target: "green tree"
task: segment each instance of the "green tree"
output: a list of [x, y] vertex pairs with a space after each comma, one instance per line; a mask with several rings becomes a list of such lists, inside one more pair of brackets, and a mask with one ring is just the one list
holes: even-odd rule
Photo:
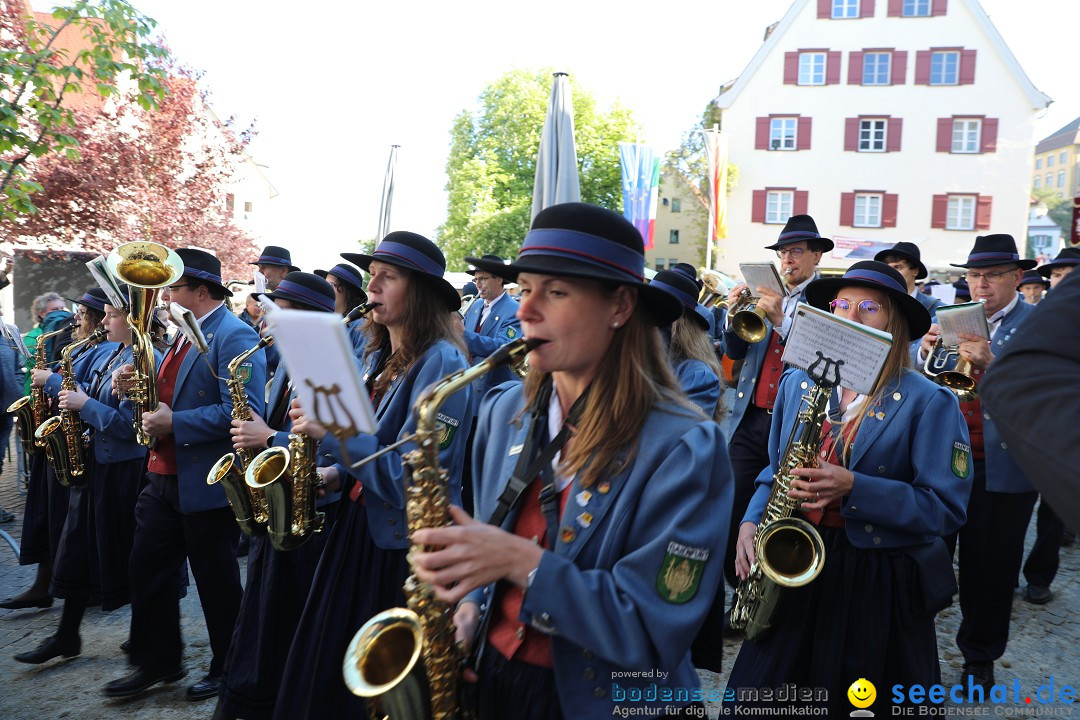
[[1072, 223], [1073, 203], [1072, 198], [1063, 197], [1057, 190], [1045, 188], [1031, 190], [1031, 197], [1047, 206], [1049, 218], [1066, 232], [1066, 238], [1071, 230]]
[[[517, 70], [508, 72], [487, 86], [479, 97], [477, 111], [463, 110], [455, 119], [451, 132], [452, 142], [447, 164], [448, 216], [437, 234], [451, 270], [465, 270], [464, 256], [492, 253], [505, 257], [514, 257], [531, 222], [531, 206], [537, 154], [553, 77], [550, 70]], [[576, 83], [572, 86], [575, 132], [582, 200], [622, 212], [622, 194], [618, 142], [632, 140], [639, 129], [629, 110], [616, 102], [609, 110], [601, 110], [589, 90]]]
[[146, 40], [156, 25], [153, 20], [142, 15], [125, 0], [77, 0], [68, 7], [55, 8], [49, 21], [40, 21], [24, 14], [26, 5], [20, 0], [0, 0], [0, 123], [0, 219], [10, 219], [36, 211], [31, 196], [42, 187], [32, 179], [32, 160], [52, 154], [78, 160], [78, 142], [75, 136], [77, 97], [95, 95], [103, 105], [108, 98], [124, 95], [146, 109], [154, 108], [164, 95], [163, 70], [156, 64], [167, 55], [161, 46]]

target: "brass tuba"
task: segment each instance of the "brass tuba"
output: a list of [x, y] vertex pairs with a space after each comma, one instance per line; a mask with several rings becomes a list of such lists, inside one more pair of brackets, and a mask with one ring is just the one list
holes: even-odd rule
[[[245, 534], [254, 535], [265, 532], [269, 516], [266, 498], [264, 494], [248, 486], [245, 482], [245, 472], [254, 457], [254, 450], [244, 448], [222, 456], [211, 469], [207, 477], [207, 484], [212, 485], [220, 482], [240, 528]], [[251, 409], [248, 403], [246, 387], [240, 375], [240, 366], [259, 350], [273, 344], [273, 336], [262, 337], [256, 345], [233, 358], [229, 363], [227, 384], [232, 402], [232, 418], [247, 421], [252, 419]]]
[[[373, 616], [354, 636], [344, 657], [343, 671], [346, 684], [355, 695], [367, 698], [372, 715], [391, 720], [452, 720], [458, 712], [459, 649], [454, 641], [453, 608], [436, 599], [431, 588], [410, 575], [404, 587], [409, 607], [388, 610]], [[448, 473], [438, 465], [439, 444], [438, 411], [447, 398], [488, 372], [527, 353], [542, 341], [519, 338], [501, 347], [482, 362], [451, 374], [441, 380], [418, 401], [415, 410], [418, 417], [415, 439], [417, 447], [403, 458], [411, 476], [405, 497], [410, 534], [420, 528], [450, 526]], [[409, 554], [429, 548], [413, 544]]]
[[289, 448], [271, 447], [261, 452], [246, 466], [245, 481], [248, 488], [265, 496], [268, 508], [267, 532], [272, 546], [281, 551], [288, 551], [299, 547], [315, 532], [321, 532], [324, 524], [324, 514], [316, 511], [316, 443], [307, 435], [294, 433], [289, 435]]
[[[59, 415], [48, 418], [36, 429], [35, 438], [41, 441], [45, 448], [47, 457], [60, 484], [66, 487], [80, 486], [85, 483], [86, 457], [86, 447], [83, 441], [84, 428], [77, 411], [61, 410]], [[93, 347], [105, 339], [107, 330], [99, 328], [83, 340], [69, 344], [62, 352], [61, 369], [62, 380], [61, 390], [74, 390], [77, 386], [74, 375], [73, 358], [76, 351], [84, 347]]]
[[711, 308], [715, 306], [722, 306], [726, 304], [726, 291], [720, 273], [713, 270], [703, 269], [701, 273], [701, 279], [703, 287], [699, 297], [699, 303], [703, 305], [707, 308]]
[[128, 322], [132, 330], [132, 374], [130, 386], [126, 394], [133, 404], [133, 420], [137, 442], [148, 447], [153, 439], [142, 430], [142, 413], [154, 411], [158, 407], [156, 381], [156, 363], [152, 336], [149, 331], [160, 289], [173, 283], [182, 276], [184, 269], [183, 262], [175, 252], [163, 245], [147, 241], [138, 241], [122, 244], [111, 252], [107, 260], [107, 266], [112, 275], [128, 285], [129, 309]]
[[[28, 453], [36, 453], [38, 448], [44, 447], [45, 443], [36, 437], [36, 430], [45, 421], [46, 407], [46, 400], [43, 387], [32, 387], [29, 394], [17, 400], [7, 408], [7, 412], [14, 416], [24, 451]], [[73, 329], [74, 324], [69, 324], [57, 330], [39, 336], [35, 351], [34, 371], [45, 369], [48, 363], [46, 353], [46, 340]]]
[[[770, 629], [783, 589], [803, 586], [813, 581], [822, 571], [825, 555], [824, 544], [816, 528], [804, 519], [794, 516], [800, 502], [788, 496], [794, 476], [791, 471], [797, 468], [816, 467], [827, 405], [832, 385], [819, 381], [812, 385], [803, 384], [805, 392], [778, 469], [774, 475], [770, 498], [755, 533], [755, 560], [746, 579], [740, 582], [736, 589], [735, 601], [730, 612], [730, 626], [734, 629], [745, 629], [746, 636], [751, 639], [761, 636]], [[824, 360], [829, 365], [836, 367], [832, 360]]]

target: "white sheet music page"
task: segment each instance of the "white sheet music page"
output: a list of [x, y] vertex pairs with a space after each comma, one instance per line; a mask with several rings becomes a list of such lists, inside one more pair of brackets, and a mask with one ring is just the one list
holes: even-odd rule
[[937, 321], [941, 328], [941, 332], [943, 345], [950, 347], [958, 345], [960, 341], [958, 334], [974, 335], [989, 340], [990, 334], [984, 304], [980, 302], [971, 302], [957, 305], [938, 307], [936, 311]]
[[[811, 373], [810, 367], [816, 363], [823, 371], [826, 364], [838, 364], [839, 385], [863, 394], [869, 394], [881, 371], [892, 344], [892, 336], [888, 333], [856, 323], [800, 302], [796, 308], [794, 324], [786, 342], [783, 362]], [[826, 379], [834, 377], [830, 366]]]
[[773, 263], [743, 263], [739, 265], [742, 276], [753, 296], [758, 297], [757, 288], [764, 287], [772, 290], [782, 297], [785, 293], [778, 273]]
[[367, 390], [360, 375], [352, 345], [338, 314], [278, 308], [267, 316], [268, 329], [275, 339], [275, 345], [285, 363], [294, 388], [306, 413], [312, 415], [328, 430], [341, 437], [349, 437], [360, 432], [373, 434], [377, 425]]

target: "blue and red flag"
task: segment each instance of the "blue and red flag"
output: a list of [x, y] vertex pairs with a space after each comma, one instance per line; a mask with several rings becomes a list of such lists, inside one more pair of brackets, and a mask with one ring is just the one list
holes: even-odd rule
[[645, 249], [651, 249], [654, 244], [654, 234], [658, 200], [660, 157], [651, 147], [637, 143], [620, 142], [619, 146], [622, 175], [624, 216], [637, 227], [642, 236]]

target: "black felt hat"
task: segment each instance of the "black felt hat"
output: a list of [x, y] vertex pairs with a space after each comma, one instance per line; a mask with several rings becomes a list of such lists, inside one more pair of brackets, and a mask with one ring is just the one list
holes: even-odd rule
[[[492, 254], [485, 254], [481, 256], [481, 259], [487, 262], [495, 262], [505, 264], [504, 259], [496, 255]], [[475, 276], [477, 268], [471, 268], [465, 272], [470, 275]]]
[[300, 268], [292, 264], [291, 254], [288, 249], [278, 246], [271, 245], [264, 248], [258, 259], [250, 264], [255, 265], [274, 265], [286, 267], [291, 271], [299, 271]]
[[689, 316], [700, 326], [706, 330], [710, 329], [707, 318], [698, 313], [698, 289], [695, 282], [678, 270], [664, 270], [657, 273], [650, 282], [650, 287], [656, 288], [665, 291], [677, 299], [683, 307], [683, 316]]
[[698, 272], [696, 267], [690, 263], [680, 262], [673, 266], [671, 270], [682, 273], [694, 281], [698, 289], [699, 295], [705, 284], [698, 277]]
[[94, 309], [99, 312], [104, 313], [104, 305], [109, 303], [108, 297], [102, 289], [97, 286], [86, 291], [80, 299], [67, 298], [70, 302]]
[[921, 252], [918, 246], [914, 243], [903, 241], [896, 243], [893, 247], [879, 252], [875, 255], [874, 260], [881, 262], [886, 262], [884, 258], [891, 256], [900, 256], [914, 264], [918, 268], [918, 272], [916, 276], [917, 280], [927, 277], [928, 273], [927, 269], [921, 261]]
[[1073, 267], [1080, 264], [1080, 248], [1074, 248], [1070, 247], [1062, 249], [1052, 262], [1043, 265], [1037, 268], [1037, 272], [1044, 278], [1049, 278], [1052, 270], [1056, 267], [1063, 267], [1068, 266]]
[[1018, 254], [1016, 244], [1013, 236], [1006, 234], [993, 234], [984, 236], [977, 236], [973, 247], [969, 254], [967, 262], [963, 264], [949, 264], [954, 267], [965, 268], [979, 268], [1010, 264], [1016, 264], [1023, 270], [1030, 270], [1038, 264], [1035, 260], [1021, 259]]
[[644, 247], [641, 235], [635, 226], [619, 214], [607, 209], [584, 203], [564, 203], [547, 207], [537, 214], [514, 263], [505, 264], [469, 257], [466, 262], [514, 283], [521, 272], [592, 279], [636, 287], [643, 301], [643, 308], [657, 324], [669, 324], [679, 317], [683, 306], [675, 297], [664, 291], [646, 284], [644, 280]]
[[819, 250], [823, 252], [831, 251], [834, 245], [831, 239], [821, 236], [814, 220], [810, 215], [803, 214], [790, 216], [775, 244], [766, 247], [765, 249], [778, 250], [785, 246], [806, 240], [811, 250]]
[[289, 273], [267, 297], [273, 300], [280, 299], [302, 304], [318, 311], [333, 312], [335, 308], [335, 293], [333, 287], [323, 278], [311, 273], [295, 271]]
[[222, 283], [220, 258], [206, 251], [193, 248], [180, 248], [175, 251], [184, 263], [183, 276], [192, 278], [220, 288], [226, 296], [232, 297], [233, 293]]
[[921, 337], [930, 329], [931, 317], [926, 308], [915, 298], [907, 293], [907, 285], [902, 275], [890, 266], [878, 261], [862, 261], [854, 264], [840, 277], [819, 278], [807, 284], [804, 295], [807, 302], [813, 306], [825, 310], [830, 310], [830, 304], [840, 289], [852, 286], [863, 287], [885, 292], [896, 307], [905, 315], [912, 339]]
[[1019, 286], [1023, 286], [1025, 284], [1040, 284], [1045, 288], [1049, 288], [1050, 282], [1048, 278], [1049, 272], [1045, 276], [1039, 272], [1042, 268], [1035, 270], [1025, 271]]
[[371, 255], [356, 253], [341, 253], [341, 257], [368, 272], [372, 261], [382, 262], [412, 271], [415, 277], [433, 285], [445, 301], [449, 310], [457, 310], [460, 306], [460, 297], [455, 289], [444, 277], [446, 266], [445, 256], [433, 241], [419, 234], [405, 231], [395, 231], [386, 235]]
[[363, 278], [360, 270], [346, 263], [338, 263], [328, 271], [318, 269], [313, 272], [320, 277], [326, 279], [331, 275], [348, 284], [356, 290], [366, 300], [366, 293], [363, 287]]

